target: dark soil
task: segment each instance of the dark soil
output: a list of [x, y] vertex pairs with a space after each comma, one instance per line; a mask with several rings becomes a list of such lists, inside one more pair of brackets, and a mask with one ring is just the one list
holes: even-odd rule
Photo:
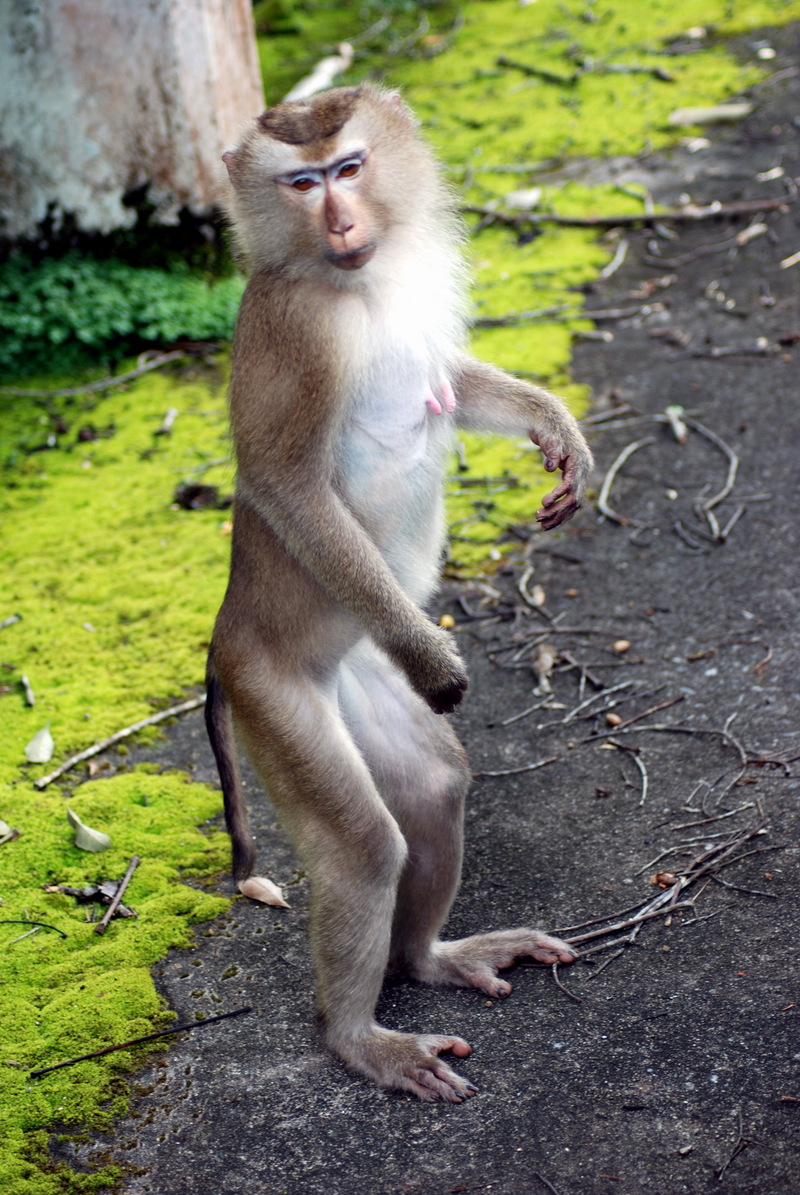
[[[228, 914], [198, 932], [195, 947], [169, 956], [156, 970], [158, 986], [182, 1022], [251, 1004], [253, 1013], [185, 1035], [140, 1076], [133, 1113], [101, 1148], [130, 1164], [129, 1195], [318, 1195], [482, 1192], [611, 1195], [789, 1194], [800, 1191], [800, 1045], [795, 947], [798, 881], [797, 766], [778, 763], [800, 755], [797, 692], [800, 395], [800, 266], [779, 267], [800, 248], [799, 72], [800, 28], [774, 33], [777, 78], [757, 89], [755, 113], [736, 127], [710, 130], [711, 148], [607, 167], [652, 182], [658, 202], [788, 199], [787, 210], [763, 214], [766, 232], [736, 245], [750, 217], [674, 224], [674, 241], [649, 230], [626, 232], [630, 247], [624, 266], [588, 298], [589, 308], [640, 309], [636, 316], [600, 322], [614, 340], [579, 347], [575, 369], [597, 394], [595, 413], [610, 418], [589, 425], [597, 457], [596, 488], [627, 444], [649, 438], [623, 465], [607, 499], [625, 525], [586, 510], [564, 532], [533, 538], [491, 586], [448, 584], [437, 612], [453, 612], [472, 677], [472, 690], [455, 720], [476, 771], [503, 771], [557, 756], [538, 771], [475, 780], [469, 807], [464, 882], [447, 930], [451, 935], [528, 922], [552, 931], [642, 906], [660, 891], [650, 880], [658, 869], [680, 874], [704, 851], [764, 826], [732, 853], [742, 860], [706, 875], [682, 894], [696, 906], [645, 923], [632, 945], [597, 953], [558, 974], [565, 993], [546, 968], [518, 966], [509, 973], [515, 993], [502, 1003], [468, 991], [387, 983], [378, 1013], [388, 1026], [461, 1034], [476, 1052], [457, 1068], [481, 1089], [465, 1106], [430, 1105], [374, 1088], [326, 1053], [313, 1027], [312, 974], [305, 940], [307, 888], [254, 780], [249, 787], [263, 871], [288, 886], [289, 912], [237, 901]], [[190, 715], [145, 757], [216, 781], [199, 715]], [[504, 727], [497, 724], [537, 702], [530, 650], [542, 631], [558, 651], [551, 705]], [[712, 509], [722, 529], [743, 508], [723, 544], [695, 508], [722, 490], [734, 458], [739, 465], [731, 493]], [[678, 404], [723, 444], [692, 428], [681, 445], [659, 415]], [[600, 711], [617, 697], [623, 723], [675, 697], [681, 700], [615, 732]], [[528, 591], [541, 584], [547, 601], [539, 612], [523, 602], [518, 586], [529, 565]], [[570, 664], [567, 655], [607, 686], [630, 685], [607, 698]], [[564, 724], [568, 713], [594, 694], [597, 701]]]

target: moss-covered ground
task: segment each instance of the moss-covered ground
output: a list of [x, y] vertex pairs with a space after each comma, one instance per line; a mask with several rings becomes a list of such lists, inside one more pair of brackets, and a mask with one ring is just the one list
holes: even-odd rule
[[[226, 511], [184, 511], [171, 501], [178, 482], [201, 479], [229, 492], [232, 482], [224, 407], [225, 355], [214, 365], [153, 373], [99, 395], [43, 400], [0, 395], [0, 460], [3, 465], [0, 621], [20, 615], [0, 631], [0, 817], [21, 834], [0, 846], [0, 947], [4, 955], [0, 1009], [0, 1186], [7, 1195], [45, 1195], [109, 1188], [120, 1174], [113, 1159], [103, 1171], [85, 1175], [50, 1160], [49, 1133], [88, 1133], [111, 1122], [127, 1105], [127, 1075], [143, 1058], [142, 1048], [116, 1053], [31, 1081], [29, 1071], [169, 1024], [149, 974], [149, 964], [189, 937], [192, 924], [223, 909], [225, 900], [183, 880], [217, 874], [226, 864], [225, 837], [206, 824], [220, 811], [219, 795], [185, 777], [140, 769], [87, 780], [85, 770], [40, 792], [32, 783], [53, 765], [25, 763], [25, 745], [48, 722], [55, 742], [53, 764], [201, 686], [206, 641], [224, 587], [229, 540]], [[725, 50], [730, 35], [800, 17], [797, 0], [670, 0], [589, 2], [486, 0], [466, 5], [458, 31], [430, 33], [422, 46], [436, 57], [380, 59], [384, 81], [402, 86], [468, 203], [482, 207], [510, 191], [537, 185], [539, 171], [506, 169], [551, 158], [633, 154], [676, 138], [666, 119], [672, 108], [713, 103], [738, 93], [768, 67], [754, 56], [742, 65]], [[485, 228], [471, 239], [477, 313], [485, 317], [557, 306], [565, 318], [476, 331], [474, 351], [513, 370], [543, 379], [579, 407], [584, 398], [568, 377], [570, 344], [580, 322], [580, 290], [607, 261], [615, 246], [585, 229], [550, 228], [527, 240], [506, 229]], [[452, 483], [453, 566], [474, 567], [501, 526], [531, 516], [546, 485], [532, 448], [470, 438], [463, 448], [473, 478], [490, 478], [485, 487]], [[359, 34], [362, 19], [346, 8], [308, 5], [295, 22], [300, 31], [261, 42], [266, 79], [286, 81], [287, 64], [321, 56], [336, 39]], [[116, 921], [99, 937], [75, 898], [43, 889], [59, 884], [82, 886], [122, 875], [134, 853], [142, 857], [125, 900], [139, 916]], [[540, 209], [585, 213], [636, 211], [644, 199], [609, 186], [593, 189], [569, 183], [541, 189]], [[90, 855], [75, 848], [65, 809], [112, 836], [111, 850]], [[496, 64], [502, 56], [560, 77], [560, 82]], [[685, 53], [665, 53], [674, 39], [702, 23], [706, 36], [682, 41]], [[358, 58], [349, 80], [365, 77], [378, 60]], [[170, 407], [178, 412], [170, 435], [156, 435]], [[30, 385], [74, 385], [76, 378], [37, 378]], [[610, 63], [647, 68], [647, 73], [608, 73]], [[23, 675], [35, 693], [36, 705], [27, 704]]]

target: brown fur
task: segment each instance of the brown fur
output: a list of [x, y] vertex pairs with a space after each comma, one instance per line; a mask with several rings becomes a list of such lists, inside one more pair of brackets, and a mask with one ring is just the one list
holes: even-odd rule
[[[234, 752], [233, 728], [253, 761], [307, 870], [311, 887], [310, 929], [319, 1013], [329, 1044], [357, 1071], [423, 1098], [461, 1102], [476, 1090], [438, 1057], [445, 1050], [466, 1058], [471, 1048], [459, 1037], [399, 1033], [375, 1025], [374, 1009], [387, 965], [425, 982], [462, 984], [501, 997], [511, 989], [496, 973], [523, 953], [550, 962], [574, 957], [568, 946], [533, 929], [518, 929], [441, 943], [437, 938], [458, 888], [469, 769], [463, 749], [442, 717], [461, 700], [468, 680], [451, 638], [423, 612], [436, 580], [442, 533], [441, 485], [455, 390], [457, 421], [531, 436], [565, 477], [539, 512], [544, 526], [557, 525], [579, 507], [592, 458], [572, 417], [554, 396], [473, 360], [463, 352], [465, 302], [458, 256], [460, 235], [435, 163], [398, 99], [364, 85], [265, 112], [226, 159], [234, 189], [233, 212], [252, 269], [237, 323], [229, 394], [238, 468], [230, 578], [209, 654], [207, 725], [220, 770], [237, 880], [249, 874], [255, 859]], [[341, 150], [355, 147], [360, 168], [340, 177]]]

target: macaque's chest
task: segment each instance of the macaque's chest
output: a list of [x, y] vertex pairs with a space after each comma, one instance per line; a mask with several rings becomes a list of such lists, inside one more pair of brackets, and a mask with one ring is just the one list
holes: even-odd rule
[[369, 356], [357, 379], [354, 401], [342, 435], [341, 483], [348, 502], [372, 533], [401, 581], [410, 591], [418, 588], [400, 561], [416, 561], [413, 572], [427, 572], [426, 560], [437, 561], [442, 537], [442, 480], [445, 456], [450, 443], [453, 422], [444, 396], [448, 390], [445, 375], [421, 328], [406, 328], [382, 339], [380, 353]]
[[398, 501], [397, 485], [403, 490], [427, 483], [432, 469], [438, 479], [451, 424], [441, 394], [448, 384], [421, 327], [413, 325], [394, 331], [385, 331], [373, 352], [366, 354], [355, 381], [353, 400], [343, 433], [345, 456], [345, 485], [352, 497], [367, 495], [372, 504], [383, 505], [383, 501]]

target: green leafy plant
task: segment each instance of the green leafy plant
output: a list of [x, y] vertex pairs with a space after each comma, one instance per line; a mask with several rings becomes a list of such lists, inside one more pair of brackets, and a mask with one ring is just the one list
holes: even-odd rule
[[21, 254], [13, 254], [0, 268], [0, 372], [11, 377], [46, 370], [68, 370], [102, 359], [118, 358], [148, 346], [161, 346], [179, 339], [200, 340], [230, 338], [244, 282], [235, 275], [211, 283], [186, 268], [167, 270], [137, 267], [115, 259], [99, 260], [73, 252], [63, 257], [37, 262]]

